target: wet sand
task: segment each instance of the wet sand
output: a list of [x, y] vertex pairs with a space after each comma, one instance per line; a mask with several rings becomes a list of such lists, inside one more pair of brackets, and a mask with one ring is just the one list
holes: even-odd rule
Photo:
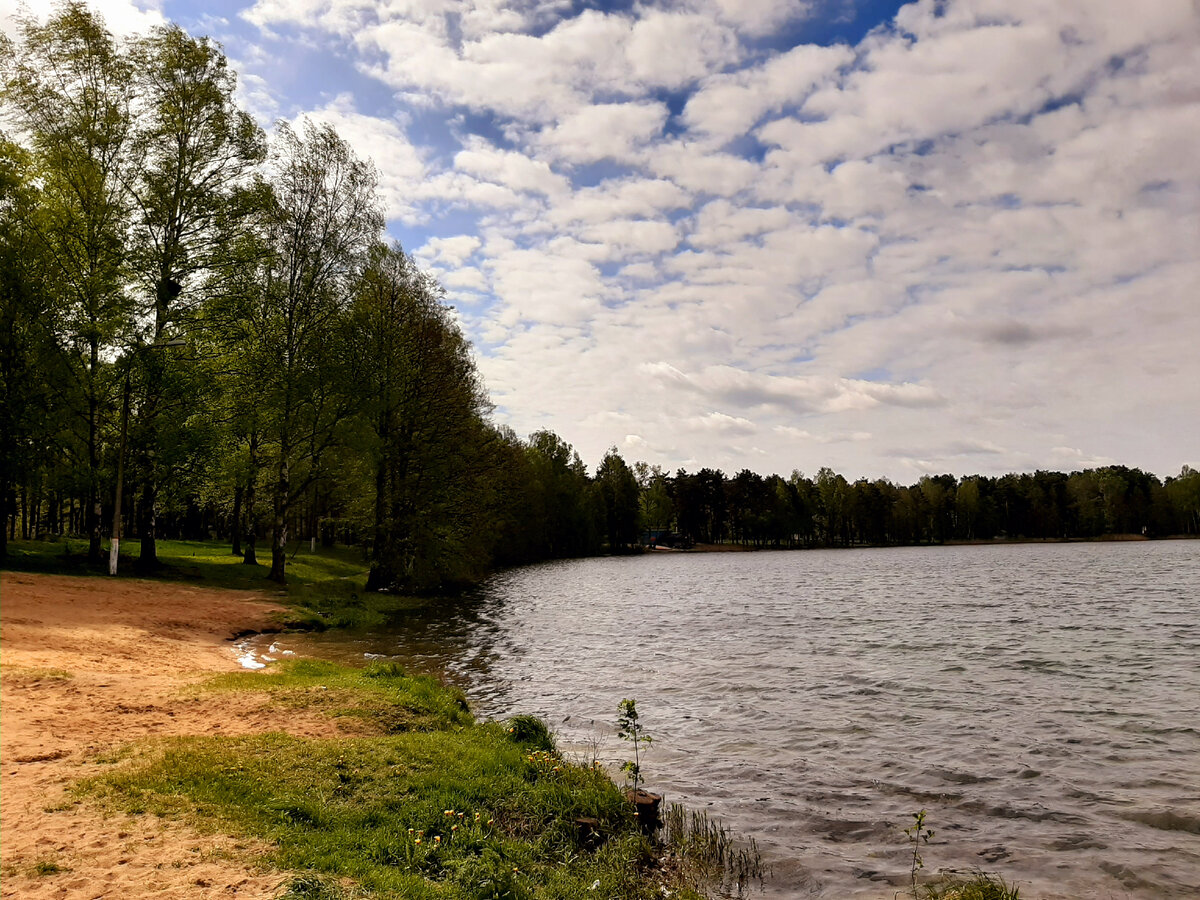
[[148, 817], [106, 816], [86, 804], [70, 804], [68, 784], [98, 771], [94, 755], [147, 736], [238, 734], [279, 731], [310, 737], [335, 736], [339, 728], [327, 718], [278, 709], [256, 694], [210, 695], [190, 689], [210, 674], [239, 669], [231, 635], [269, 625], [277, 608], [266, 595], [147, 581], [2, 572], [0, 584], [0, 898], [91, 900], [98, 898], [271, 898], [285, 877], [257, 864], [264, 848], [224, 836], [199, 834], [178, 824]]

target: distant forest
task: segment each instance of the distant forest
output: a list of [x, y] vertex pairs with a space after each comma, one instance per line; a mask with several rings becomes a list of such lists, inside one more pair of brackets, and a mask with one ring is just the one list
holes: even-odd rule
[[524, 439], [490, 420], [491, 408], [465, 339], [440, 285], [385, 235], [377, 172], [329, 126], [280, 124], [273, 142], [234, 102], [236, 79], [218, 45], [170, 25], [130, 41], [117, 41], [83, 3], [65, 3], [43, 24], [25, 19], [16, 40], [0, 43], [0, 434], [0, 559], [9, 540], [68, 535], [87, 537], [89, 558], [99, 565], [114, 527], [140, 542], [140, 567], [155, 569], [159, 537], [220, 538], [248, 564], [270, 563], [270, 578], [285, 582], [288, 546], [307, 539], [361, 545], [371, 565], [369, 587], [422, 591], [472, 583], [497, 566], [626, 550], [648, 538], [781, 547], [924, 543], [955, 539], [1092, 537], [1114, 534], [1200, 534], [1200, 474], [1187, 468], [1168, 481], [1126, 467], [991, 477], [932, 476], [906, 488], [884, 480], [850, 482], [826, 468], [812, 478], [680, 471], [673, 476], [610, 451], [590, 476], [577, 452], [546, 430]]

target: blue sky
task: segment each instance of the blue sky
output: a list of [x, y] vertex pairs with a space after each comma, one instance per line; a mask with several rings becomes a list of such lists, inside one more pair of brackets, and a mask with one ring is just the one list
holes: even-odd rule
[[487, 0], [96, 0], [112, 31], [130, 33], [167, 18], [221, 41], [241, 77], [242, 102], [264, 123], [307, 116], [330, 122], [379, 168], [391, 234], [441, 278], [475, 348], [500, 420], [523, 434], [547, 426], [573, 444], [593, 467], [610, 444], [632, 462], [786, 473], [829, 465], [847, 475], [913, 480], [926, 472], [985, 473], [1123, 463], [1166, 475], [1200, 462], [1200, 84], [1200, 14], [1191, 0], [974, 0], [930, 2], [687, 0], [671, 3], [492, 2]]

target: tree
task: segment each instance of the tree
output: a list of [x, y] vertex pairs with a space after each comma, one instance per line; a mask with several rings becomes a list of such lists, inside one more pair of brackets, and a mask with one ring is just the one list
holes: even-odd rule
[[80, 383], [83, 407], [79, 412], [84, 431], [89, 559], [99, 561], [101, 536], [100, 470], [103, 426], [109, 398], [105, 352], [131, 330], [131, 307], [124, 288], [128, 262], [126, 250], [129, 204], [132, 71], [129, 60], [95, 15], [81, 2], [67, 2], [42, 25], [29, 17], [20, 21], [20, 41], [0, 47], [0, 57], [6, 58], [4, 98], [33, 153], [32, 169], [41, 185], [40, 215], [36, 219], [36, 236], [65, 300], [62, 319], [66, 340], [77, 362], [72, 371]]
[[258, 335], [266, 342], [272, 366], [265, 386], [270, 418], [267, 425], [275, 452], [275, 480], [272, 493], [272, 580], [284, 584], [289, 515], [293, 504], [319, 475], [321, 455], [331, 446], [344, 412], [326, 372], [336, 349], [329, 345], [337, 320], [349, 304], [357, 277], [384, 224], [376, 196], [377, 176], [373, 165], [358, 158], [331, 126], [306, 123], [302, 137], [284, 122], [280, 125], [272, 151], [272, 199], [265, 224], [269, 252], [260, 270], [266, 329]]
[[630, 547], [637, 543], [639, 528], [639, 496], [638, 485], [633, 473], [618, 453], [614, 445], [606, 454], [597, 470], [596, 479], [604, 509], [605, 528], [610, 552]]
[[527, 526], [537, 534], [536, 544], [539, 558], [564, 558], [595, 554], [599, 549], [599, 538], [586, 469], [578, 453], [558, 435], [548, 430], [539, 430], [529, 437], [527, 453], [534, 478], [532, 507], [534, 519]]
[[368, 590], [397, 587], [422, 591], [480, 574], [487, 567], [489, 549], [479, 535], [483, 478], [489, 462], [483, 445], [493, 437], [482, 424], [488, 405], [466, 342], [442, 300], [442, 289], [428, 274], [421, 272], [398, 245], [374, 247], [355, 296], [347, 329], [351, 382], [363, 400], [362, 419], [370, 436], [368, 455], [375, 485]]
[[651, 466], [643, 462], [637, 462], [634, 467], [635, 475], [639, 488], [639, 514], [643, 527], [658, 531], [666, 530], [670, 528], [674, 514], [674, 509], [670, 492], [669, 478], [663, 473], [660, 466]]
[[[235, 259], [226, 252], [232, 236], [247, 221], [248, 176], [264, 157], [265, 146], [261, 128], [233, 103], [237, 79], [220, 50], [207, 38], [192, 38], [176, 25], [157, 28], [134, 47], [140, 99], [130, 148], [138, 164], [138, 175], [131, 184], [135, 205], [132, 263], [148, 298], [149, 344], [161, 345], [169, 326], [178, 334], [186, 329], [202, 275], [220, 275]], [[195, 389], [195, 383], [185, 378], [167, 379], [168, 354], [142, 352], [137, 359], [146, 368], [139, 429], [144, 471], [143, 480], [140, 564], [147, 567], [156, 566], [156, 513], [158, 488], [163, 473], [162, 450], [179, 442], [160, 440], [158, 418], [164, 406], [179, 411]]]
[[[56, 295], [33, 221], [38, 214], [38, 193], [31, 172], [31, 155], [15, 144], [0, 138], [0, 511], [0, 560], [7, 555], [8, 515], [15, 512], [15, 488], [19, 484], [23, 495], [30, 480], [49, 468], [61, 450], [57, 445], [56, 433], [65, 398], [56, 387], [64, 382], [67, 362], [54, 330], [58, 312], [54, 304]], [[28, 530], [28, 501], [20, 506]]]

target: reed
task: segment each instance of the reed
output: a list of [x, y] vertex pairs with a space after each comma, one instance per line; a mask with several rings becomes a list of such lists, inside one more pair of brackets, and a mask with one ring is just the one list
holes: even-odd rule
[[719, 820], [711, 819], [706, 811], [690, 811], [681, 803], [672, 803], [664, 816], [663, 845], [686, 879], [700, 889], [714, 890], [722, 897], [744, 897], [754, 883], [762, 887], [768, 873], [763, 864], [761, 854], [754, 839], [738, 840]]

